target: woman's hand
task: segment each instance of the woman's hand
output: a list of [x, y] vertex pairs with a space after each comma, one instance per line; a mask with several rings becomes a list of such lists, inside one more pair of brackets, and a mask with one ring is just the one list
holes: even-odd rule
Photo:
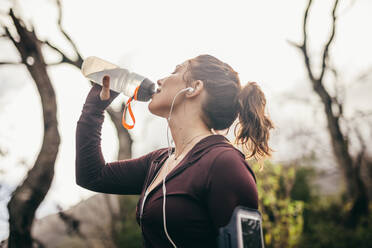
[[103, 85], [102, 89], [100, 93], [100, 99], [103, 101], [108, 100], [110, 97], [110, 77], [107, 75], [106, 74], [103, 78]]
[[103, 79], [102, 86], [96, 83], [93, 83], [92, 86], [93, 86], [88, 94], [84, 105], [86, 109], [93, 109], [102, 111], [103, 110], [107, 108], [110, 104], [119, 94], [118, 92], [111, 90], [110, 89], [110, 80], [109, 76], [106, 75]]

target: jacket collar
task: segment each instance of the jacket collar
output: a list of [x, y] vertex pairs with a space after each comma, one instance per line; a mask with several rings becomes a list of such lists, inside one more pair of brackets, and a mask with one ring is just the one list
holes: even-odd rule
[[[215, 134], [206, 137], [202, 139], [197, 143], [194, 146], [179, 163], [171, 173], [167, 176], [166, 181], [167, 181], [191, 165], [198, 160], [205, 154], [210, 151], [211, 148], [220, 147], [232, 147], [238, 151], [243, 158], [245, 158], [245, 156], [241, 151], [234, 147], [231, 143], [225, 136], [219, 134]], [[157, 173], [161, 166], [157, 166], [158, 163], [164, 164], [164, 162], [168, 157], [168, 149], [164, 148], [158, 157], [152, 161], [156, 164], [154, 173], [152, 173], [151, 178]], [[173, 153], [176, 148], [171, 147]]]
[[[186, 155], [182, 160], [186, 160], [188, 164], [189, 163], [192, 163], [199, 159], [202, 155], [206, 153], [210, 148], [218, 146], [231, 147], [232, 145], [230, 141], [224, 136], [219, 134], [213, 134], [215, 135], [210, 135], [202, 139], [197, 143], [194, 146]], [[156, 159], [153, 160], [157, 163], [160, 162], [168, 157], [168, 150], [169, 149], [165, 148], [164, 149]], [[172, 154], [175, 150], [174, 146], [172, 147]], [[241, 154], [244, 158], [244, 154], [242, 153], [237, 149]]]
[[[222, 135], [217, 134], [211, 135], [206, 137], [202, 139], [196, 144], [194, 146], [171, 172], [166, 176], [165, 182], [170, 180], [197, 161], [213, 147], [232, 147], [238, 151], [243, 158], [245, 158], [245, 156], [239, 149], [235, 148], [227, 138]], [[163, 164], [168, 157], [168, 148], [163, 148], [159, 156], [153, 160], [154, 165], [155, 163], [155, 168], [150, 175], [150, 180], [148, 180], [146, 187], [147, 188], [155, 175], [162, 166], [158, 166], [159, 163]], [[161, 186], [161, 182], [160, 184], [156, 186], [150, 193], [151, 194], [157, 190]], [[256, 179], [252, 170], [248, 165], [248, 169], [251, 171], [256, 181]], [[176, 149], [172, 146], [172, 153]]]

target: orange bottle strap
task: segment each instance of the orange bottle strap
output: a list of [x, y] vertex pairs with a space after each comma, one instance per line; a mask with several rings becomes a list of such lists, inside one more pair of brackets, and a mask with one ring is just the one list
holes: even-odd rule
[[[135, 89], [134, 96], [129, 98], [124, 109], [122, 117], [122, 125], [127, 129], [132, 129], [134, 127], [135, 123], [135, 119], [131, 106], [131, 101], [134, 100], [132, 99], [137, 100], [137, 95], [139, 87], [139, 86]], [[127, 107], [128, 108], [130, 116], [133, 122], [133, 124], [131, 125], [128, 124], [125, 119], [126, 111]]]
[[141, 86], [137, 86], [134, 93], [134, 100], [137, 100], [137, 97], [138, 91], [140, 87]]

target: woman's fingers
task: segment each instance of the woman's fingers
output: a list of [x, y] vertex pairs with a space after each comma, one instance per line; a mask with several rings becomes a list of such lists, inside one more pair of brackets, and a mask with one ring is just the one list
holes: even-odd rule
[[100, 93], [100, 97], [102, 101], [107, 100], [110, 98], [110, 77], [107, 75], [106, 74], [103, 78], [103, 85], [102, 89]]

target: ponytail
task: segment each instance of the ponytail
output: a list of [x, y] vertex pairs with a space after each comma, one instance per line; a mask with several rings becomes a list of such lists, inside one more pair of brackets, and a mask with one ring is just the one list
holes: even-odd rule
[[202, 119], [208, 128], [218, 131], [228, 129], [238, 117], [238, 121], [234, 131], [236, 139], [234, 144], [242, 145], [243, 151], [246, 155], [246, 158], [254, 157], [261, 165], [261, 159], [271, 156], [272, 149], [268, 146], [269, 132], [274, 126], [271, 120], [265, 114], [266, 97], [256, 82], [250, 82], [242, 88], [237, 73], [227, 64], [210, 55], [204, 55], [200, 55], [193, 59], [189, 60], [187, 78], [183, 79], [188, 83], [197, 80], [203, 81], [207, 96], [202, 105]]
[[269, 131], [274, 128], [273, 122], [265, 114], [266, 99], [264, 94], [256, 82], [250, 82], [242, 88], [239, 94], [239, 114], [238, 119], [239, 121], [235, 127], [234, 133], [236, 137], [235, 142], [236, 144], [241, 145], [246, 154], [247, 158], [254, 157], [259, 162], [266, 157], [271, 157], [271, 153], [273, 150], [269, 147], [268, 142], [270, 135]]

